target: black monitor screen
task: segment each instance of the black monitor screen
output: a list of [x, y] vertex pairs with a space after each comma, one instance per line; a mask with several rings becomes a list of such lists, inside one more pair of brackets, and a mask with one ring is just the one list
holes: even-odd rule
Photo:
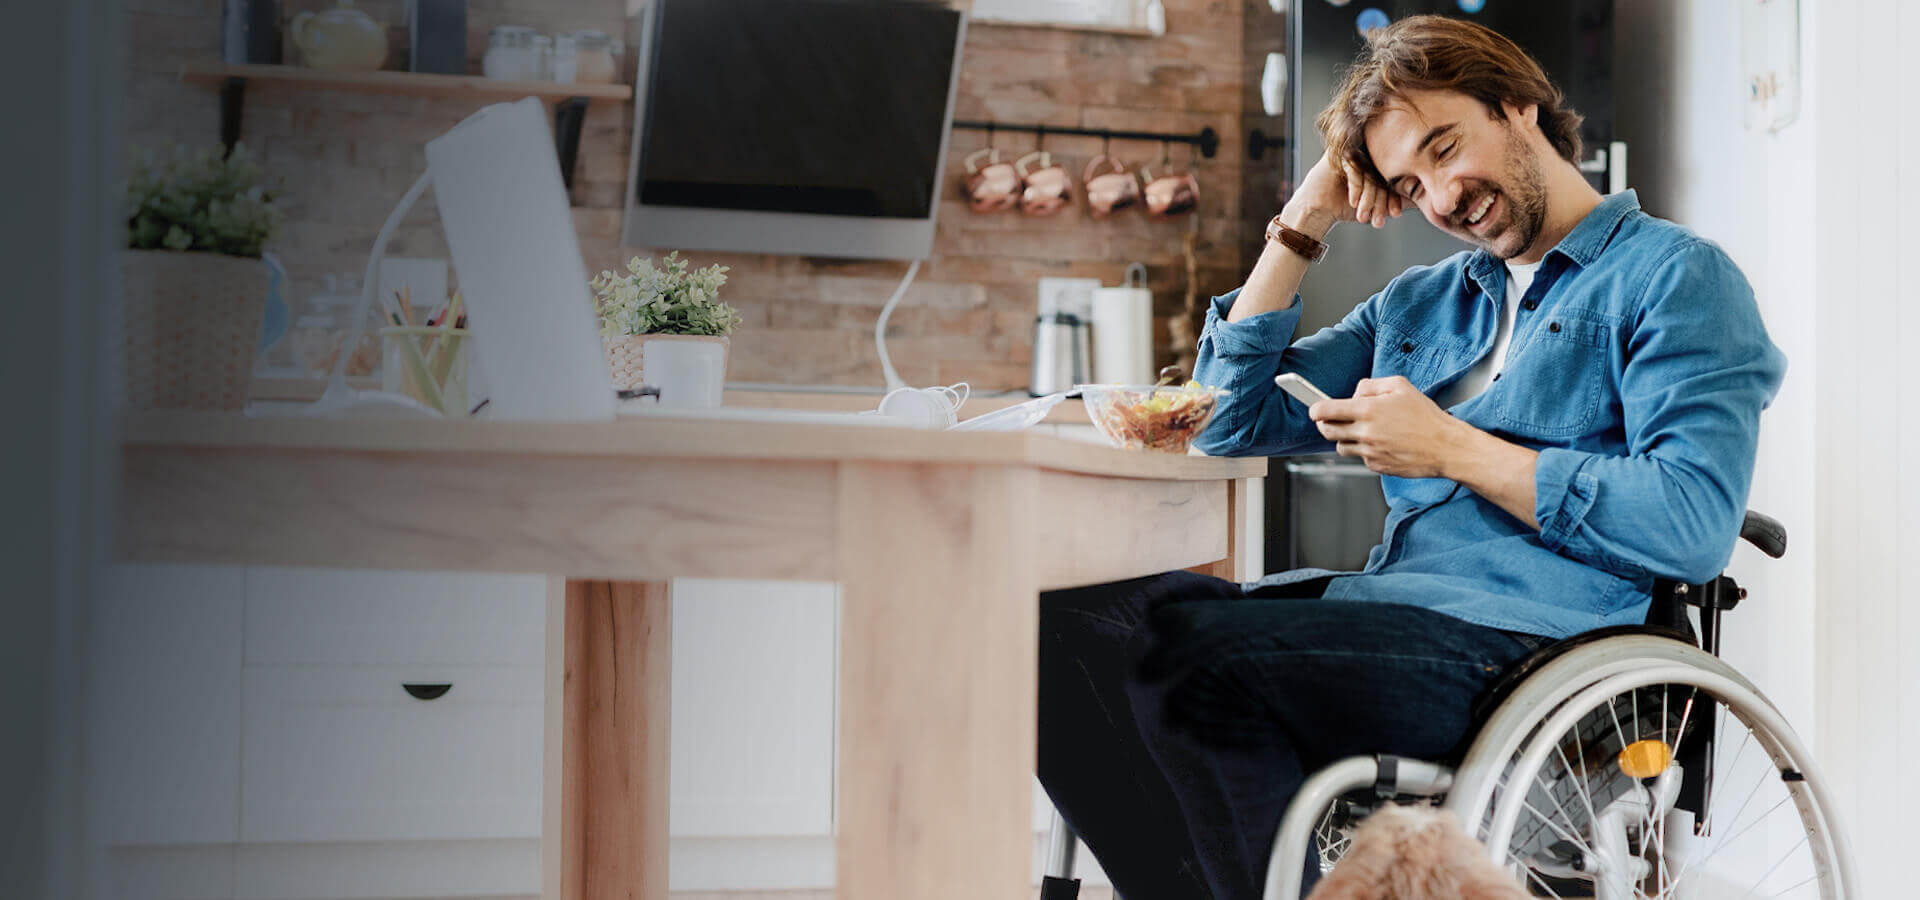
[[954, 66], [960, 13], [931, 3], [876, 0], [657, 0], [635, 183], [640, 204], [919, 219], [929, 216]]

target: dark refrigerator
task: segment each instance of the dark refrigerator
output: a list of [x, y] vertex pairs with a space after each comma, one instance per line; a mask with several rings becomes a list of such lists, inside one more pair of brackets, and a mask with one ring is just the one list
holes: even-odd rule
[[[1476, 21], [1512, 39], [1537, 60], [1566, 97], [1566, 105], [1584, 115], [1582, 170], [1597, 190], [1608, 194], [1626, 187], [1626, 147], [1614, 141], [1613, 42], [1613, 0], [1400, 0], [1393, 2], [1294, 0], [1289, 4], [1288, 46], [1280, 49], [1288, 60], [1286, 183], [1297, 184], [1325, 150], [1313, 121], [1330, 100], [1341, 76], [1364, 46], [1363, 30], [1416, 14], [1438, 14]], [[1272, 572], [1305, 565], [1340, 570], [1358, 568], [1381, 535], [1386, 510], [1377, 479], [1354, 461], [1335, 457], [1275, 458], [1268, 481], [1266, 568]], [[1305, 335], [1336, 322], [1410, 266], [1431, 263], [1466, 248], [1463, 243], [1437, 230], [1412, 209], [1380, 230], [1349, 223], [1336, 228], [1328, 240], [1331, 252], [1309, 270], [1301, 288], [1304, 307], [1298, 334]]]

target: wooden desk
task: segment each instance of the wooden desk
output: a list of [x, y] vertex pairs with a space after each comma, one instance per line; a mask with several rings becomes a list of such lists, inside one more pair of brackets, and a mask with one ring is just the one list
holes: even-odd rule
[[1029, 434], [951, 434], [892, 429], [643, 420], [556, 426], [507, 423], [258, 419], [222, 414], [140, 413], [124, 418], [115, 536], [118, 555], [130, 561], [551, 573], [543, 878], [547, 898], [666, 898], [670, 622], [666, 583], [672, 576], [831, 580], [842, 584], [836, 837], [838, 897], [871, 900], [1018, 898], [1029, 894], [1030, 779], [1035, 753], [1036, 591], [1197, 566], [1243, 580], [1259, 531], [1239, 524], [1256, 516], [1265, 460], [1160, 456]]

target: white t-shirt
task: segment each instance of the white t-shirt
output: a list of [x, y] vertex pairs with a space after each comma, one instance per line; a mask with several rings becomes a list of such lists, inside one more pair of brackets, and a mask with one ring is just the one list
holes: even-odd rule
[[1443, 408], [1449, 408], [1477, 396], [1485, 390], [1504, 366], [1521, 299], [1531, 284], [1542, 263], [1519, 264], [1508, 262], [1507, 267], [1509, 276], [1496, 337], [1491, 350], [1460, 378], [1437, 396], [1435, 401]]

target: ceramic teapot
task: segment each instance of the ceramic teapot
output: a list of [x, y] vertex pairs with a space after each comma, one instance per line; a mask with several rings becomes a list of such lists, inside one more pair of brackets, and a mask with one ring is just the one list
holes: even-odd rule
[[318, 13], [302, 11], [289, 24], [289, 35], [310, 68], [338, 71], [376, 71], [384, 65], [388, 50], [387, 30], [370, 16], [354, 8], [351, 0], [341, 0], [335, 8]]

